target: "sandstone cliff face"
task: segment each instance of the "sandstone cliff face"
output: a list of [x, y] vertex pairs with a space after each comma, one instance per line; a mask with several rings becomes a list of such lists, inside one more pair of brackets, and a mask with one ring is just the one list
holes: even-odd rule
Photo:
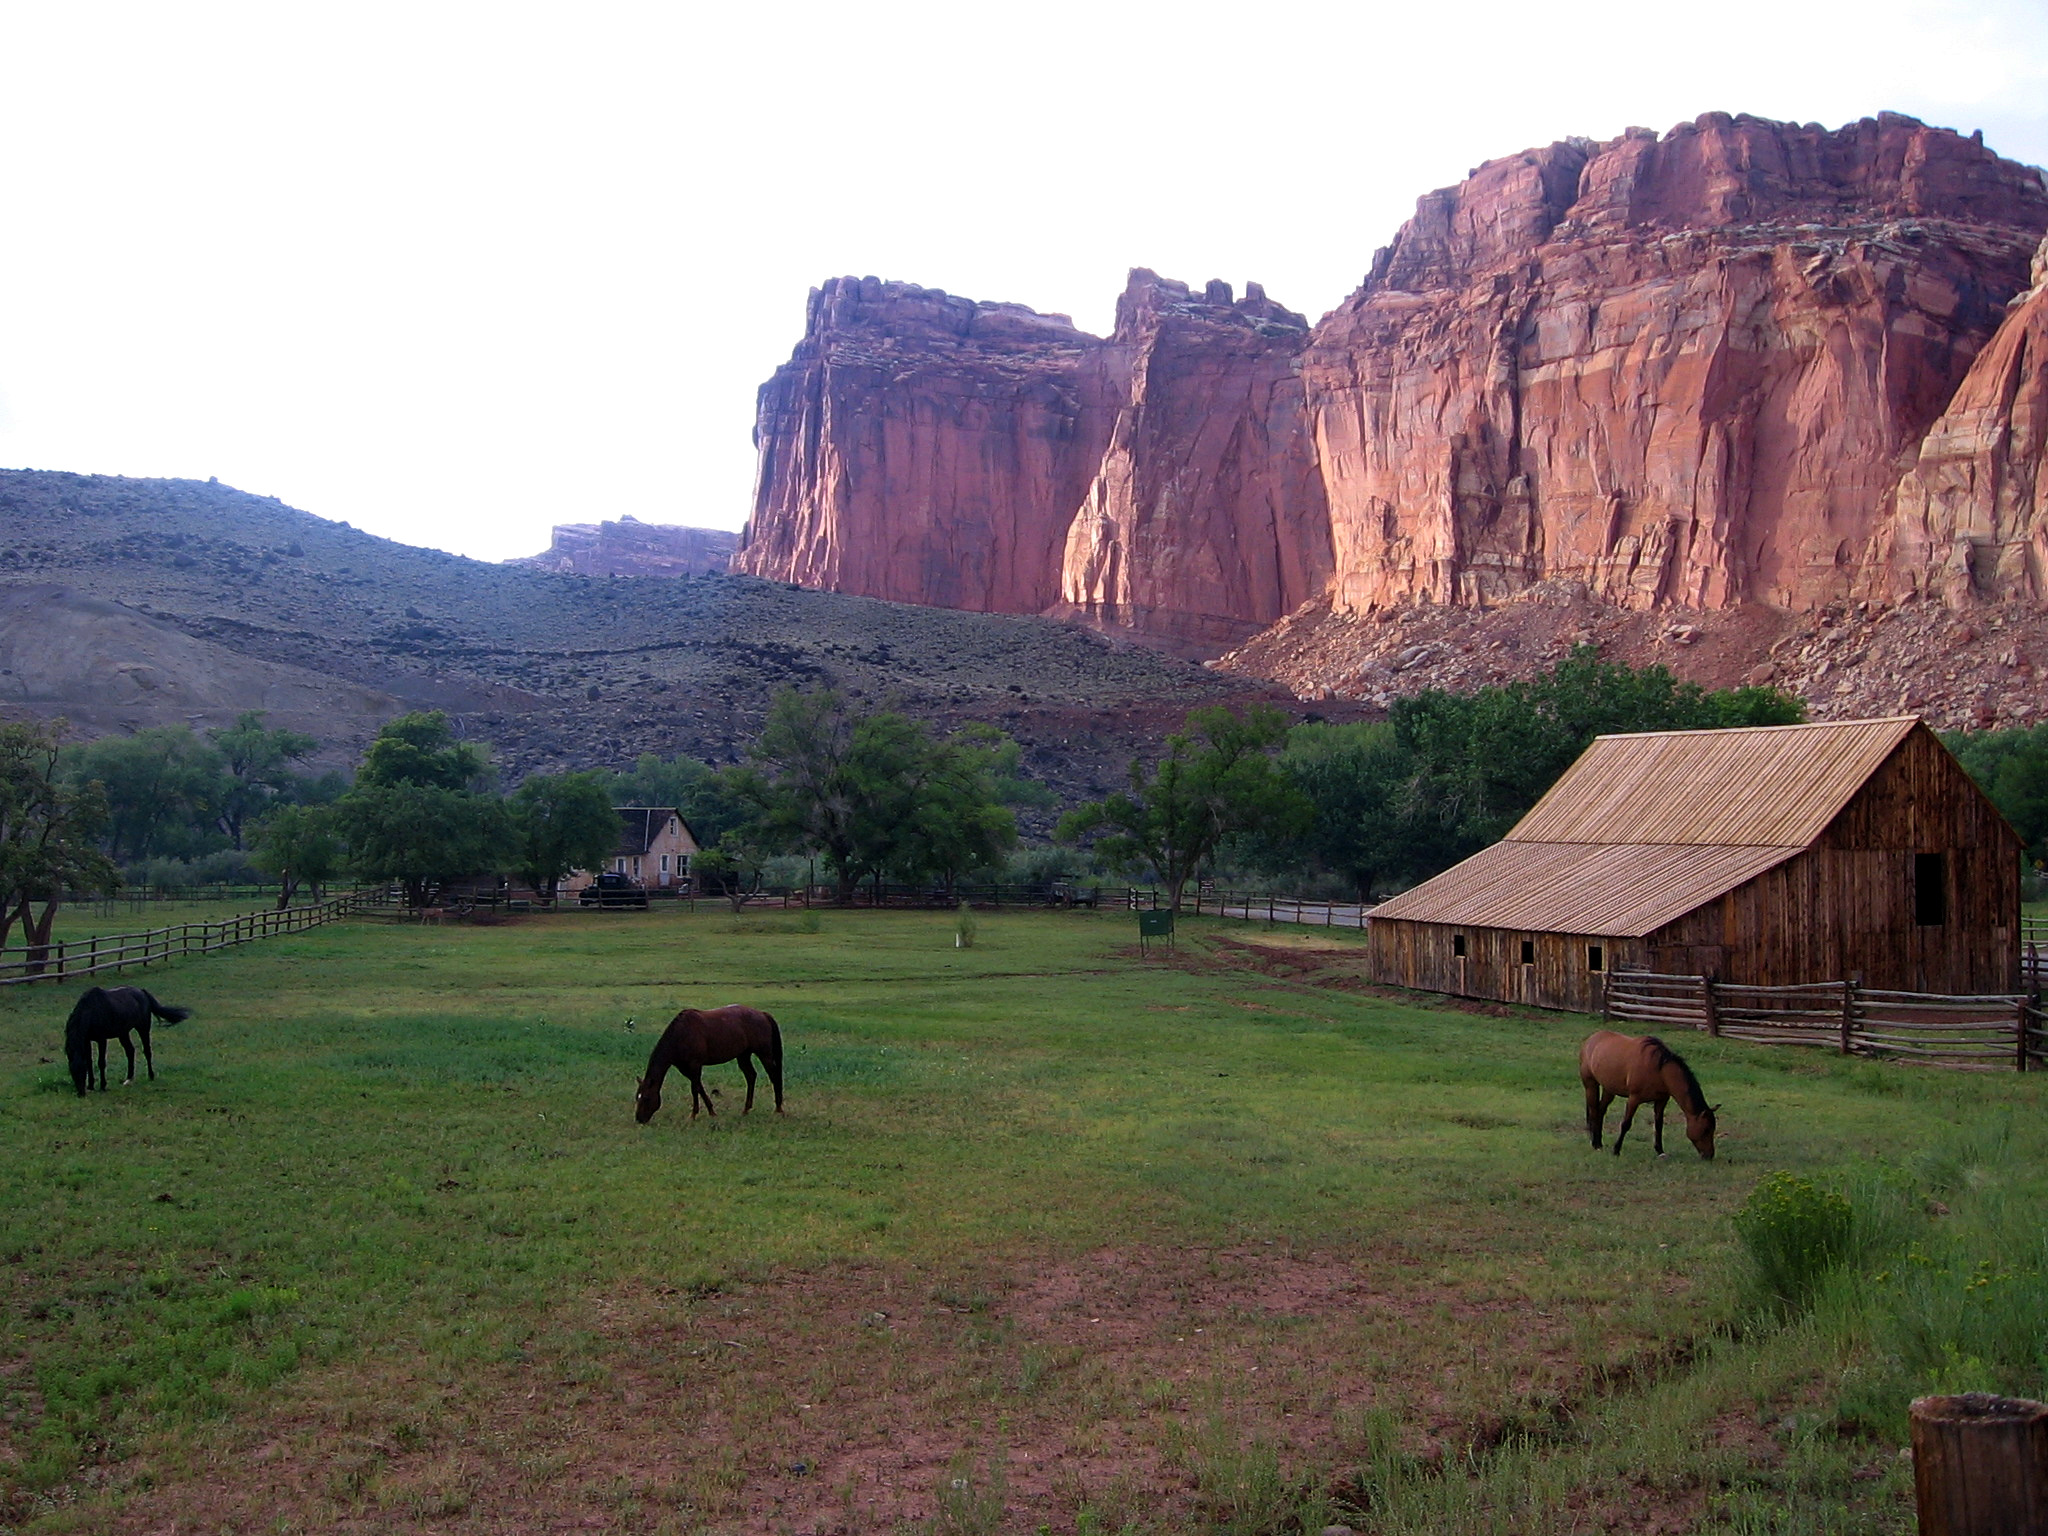
[[1102, 461], [1066, 534], [1059, 615], [1210, 649], [1242, 639], [1320, 592], [1329, 574], [1329, 526], [1296, 359], [1310, 335], [1304, 318], [1269, 300], [1255, 282], [1235, 301], [1228, 283], [1211, 282], [1203, 294], [1139, 268], [1121, 299], [1109, 352], [1123, 395]]
[[2040, 176], [1955, 135], [1892, 116], [1834, 131], [1711, 114], [1660, 137], [1640, 129], [1603, 146], [1574, 140], [1483, 167], [1463, 186], [1428, 196], [1359, 292], [1320, 325], [1303, 361], [1332, 516], [1338, 609], [1364, 611], [1416, 602], [1486, 605], [1559, 577], [1621, 606], [1719, 608], [1750, 601], [1807, 609], [1850, 592], [1903, 460], [1947, 402], [2026, 277], [2026, 258], [2048, 218]]
[[628, 514], [615, 521], [555, 526], [548, 551], [512, 562], [561, 572], [600, 576], [676, 576], [722, 572], [728, 569], [739, 538], [731, 531], [643, 523]]
[[1874, 593], [1897, 596], [1923, 594], [1960, 606], [1980, 600], [2039, 600], [2048, 590], [2048, 240], [2032, 261], [2033, 286], [2015, 301], [2005, 323], [1974, 363], [1946, 410], [1921, 441], [1914, 463], [1897, 486], [1892, 518], [1880, 532], [1866, 565], [1866, 586]]
[[1101, 456], [1111, 422], [1101, 339], [1079, 332], [1065, 316], [1041, 315], [1017, 305], [980, 303], [907, 284], [841, 277], [812, 292], [806, 334], [792, 358], [759, 392], [756, 436], [760, 465], [752, 517], [734, 568], [771, 579], [894, 600], [981, 611], [1037, 613], [1055, 601], [1067, 528]]
[[1059, 614], [1189, 647], [1219, 648], [1307, 603], [1342, 616], [1427, 604], [1485, 606], [1558, 584], [1624, 610], [1774, 606], [1799, 612], [1874, 591], [2038, 592], [2048, 539], [2039, 522], [2048, 385], [2041, 376], [2048, 299], [2008, 312], [2048, 222], [2043, 177], [1955, 134], [1889, 114], [1833, 131], [1716, 113], [1669, 131], [1554, 144], [1481, 167], [1463, 184], [1428, 195], [1356, 293], [1311, 331], [1254, 289], [1242, 300], [1136, 273], [1106, 340], [1052, 317], [874, 280], [839, 279], [814, 294], [805, 341], [760, 395], [761, 480], [738, 568], [804, 584], [942, 606]]

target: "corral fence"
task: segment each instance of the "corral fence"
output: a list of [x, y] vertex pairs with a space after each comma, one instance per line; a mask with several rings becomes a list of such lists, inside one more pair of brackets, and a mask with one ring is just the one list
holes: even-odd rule
[[352, 892], [315, 904], [257, 911], [218, 921], [176, 924], [142, 932], [52, 941], [49, 945], [0, 954], [0, 985], [66, 980], [112, 972], [235, 947], [261, 938], [302, 931], [364, 912], [377, 897]]
[[2048, 1064], [2048, 1028], [2037, 997], [2026, 995], [1953, 996], [1880, 990], [1846, 980], [1770, 987], [1728, 983], [1702, 976], [1617, 971], [1608, 980], [1602, 1018], [1613, 1022], [1688, 1027], [1716, 1036], [1761, 1043], [1818, 1046], [1849, 1055], [1893, 1058], [1959, 1070], [2039, 1070]]
[[2038, 988], [2048, 981], [2048, 917], [2023, 915], [2021, 922], [2021, 960], [2022, 980], [2028, 986]]
[[1232, 892], [1201, 888], [1194, 895], [1195, 914], [1247, 920], [1366, 930], [1372, 907], [1364, 904], [1317, 901], [1266, 893]]

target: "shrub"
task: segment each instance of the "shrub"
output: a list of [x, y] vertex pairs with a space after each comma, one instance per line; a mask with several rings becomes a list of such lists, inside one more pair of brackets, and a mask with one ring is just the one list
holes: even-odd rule
[[1733, 1220], [1750, 1267], [1750, 1278], [1760, 1302], [1783, 1310], [1797, 1310], [1808, 1303], [1829, 1271], [1847, 1256], [1855, 1217], [1848, 1197], [1787, 1172], [1777, 1172], [1760, 1181]]
[[956, 922], [955, 936], [957, 948], [965, 949], [973, 947], [978, 928], [978, 923], [968, 903], [964, 900], [959, 904]]

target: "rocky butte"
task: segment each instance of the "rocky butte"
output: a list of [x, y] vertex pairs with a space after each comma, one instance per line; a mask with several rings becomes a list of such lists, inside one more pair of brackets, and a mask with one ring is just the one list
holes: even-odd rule
[[1419, 605], [1477, 612], [1556, 592], [1617, 612], [1815, 612], [1834, 604], [1934, 597], [1951, 604], [2039, 597], [2048, 578], [2048, 303], [2034, 258], [2048, 224], [2044, 177], [1966, 137], [1890, 113], [1832, 130], [1712, 112], [1661, 134], [1635, 128], [1608, 142], [1572, 139], [1479, 166], [1462, 184], [1427, 195], [1351, 297], [1312, 327], [1250, 285], [1243, 297], [1134, 271], [1108, 338], [1081, 333], [1067, 319], [873, 279], [835, 279], [813, 294], [804, 340], [759, 396], [757, 500], [734, 567], [783, 580], [926, 604], [1064, 616], [1207, 656], [1282, 623], [1294, 644], [1319, 625], [1381, 620]]
[[739, 540], [732, 531], [643, 523], [628, 513], [615, 521], [554, 526], [550, 548], [542, 554], [508, 562], [560, 572], [597, 576], [676, 576], [725, 572]]

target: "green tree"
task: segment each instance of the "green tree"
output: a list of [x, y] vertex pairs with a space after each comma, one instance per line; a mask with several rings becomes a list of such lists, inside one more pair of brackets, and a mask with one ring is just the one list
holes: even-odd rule
[[467, 791], [413, 783], [355, 787], [334, 806], [336, 826], [348, 845], [350, 865], [365, 879], [400, 883], [409, 907], [425, 906], [429, 887], [472, 874], [498, 872], [515, 858], [516, 836], [508, 811], [500, 799]]
[[252, 829], [252, 858], [258, 867], [280, 878], [279, 909], [288, 907], [302, 883], [318, 901], [323, 886], [339, 872], [346, 856], [337, 825], [337, 814], [331, 806], [284, 805], [278, 807]]
[[216, 823], [231, 786], [220, 751], [186, 726], [148, 728], [127, 736], [107, 736], [64, 751], [65, 771], [76, 784], [97, 781], [103, 786], [108, 812], [106, 836], [110, 853], [129, 864], [157, 856], [191, 858], [226, 844]]
[[1254, 865], [1277, 874], [1309, 869], [1345, 880], [1366, 903], [1383, 881], [1399, 882], [1434, 866], [1442, 831], [1436, 824], [1413, 815], [1410, 788], [1413, 760], [1402, 748], [1390, 722], [1306, 725], [1293, 729], [1279, 758], [1280, 771], [1308, 801], [1312, 813], [1293, 835], [1257, 839], [1247, 850]]
[[1186, 730], [1167, 737], [1161, 759], [1149, 775], [1141, 761], [1130, 766], [1131, 790], [1079, 808], [1061, 819], [1057, 834], [1062, 841], [1092, 840], [1096, 854], [1113, 869], [1147, 869], [1168, 888], [1171, 905], [1178, 910], [1185, 884], [1210, 862], [1226, 840], [1297, 833], [1313, 811], [1308, 801], [1281, 773], [1273, 756], [1289, 729], [1285, 717], [1271, 706], [1256, 706], [1242, 716], [1222, 707], [1199, 708], [1188, 715]]
[[457, 740], [441, 712], [407, 714], [385, 725], [366, 753], [353, 787], [335, 803], [335, 826], [348, 846], [350, 863], [362, 878], [400, 882], [409, 906], [422, 906], [429, 886], [471, 874], [499, 871], [513, 862], [516, 844], [511, 817], [503, 801], [478, 789], [488, 776], [488, 756], [480, 745]]
[[66, 895], [111, 892], [118, 884], [118, 870], [97, 844], [106, 820], [105, 794], [96, 782], [77, 783], [62, 771], [61, 737], [65, 726], [61, 723], [0, 725], [0, 948], [20, 925], [32, 969], [38, 969], [47, 950], [55, 917]]
[[539, 894], [552, 901], [561, 878], [574, 869], [598, 870], [617, 848], [621, 822], [602, 776], [591, 771], [556, 775], [533, 775], [522, 782], [508, 804], [516, 838], [515, 869]]
[[245, 827], [272, 807], [294, 796], [300, 780], [291, 766], [314, 752], [319, 743], [310, 735], [281, 728], [266, 729], [262, 710], [242, 712], [233, 726], [208, 731], [207, 735], [220, 758], [226, 777], [217, 801], [216, 816], [219, 827], [236, 850], [245, 847]]
[[458, 791], [482, 790], [489, 774], [488, 754], [482, 746], [457, 739], [443, 711], [409, 713], [384, 725], [366, 753], [357, 775], [357, 786], [372, 788], [404, 784]]
[[759, 894], [765, 878], [766, 866], [773, 853], [759, 840], [743, 827], [728, 831], [717, 844], [698, 853], [692, 860], [692, 874], [706, 893], [721, 895], [729, 901], [735, 914], [742, 911], [747, 902]]
[[751, 811], [743, 832], [771, 852], [807, 852], [822, 858], [833, 877], [838, 901], [848, 902], [864, 879], [947, 877], [999, 858], [1015, 839], [1014, 817], [999, 804], [1006, 774], [1014, 774], [1017, 759], [999, 733], [971, 730], [940, 742], [921, 724], [892, 711], [858, 712], [835, 692], [802, 693], [788, 689], [777, 697], [748, 764], [725, 775], [729, 793]]

